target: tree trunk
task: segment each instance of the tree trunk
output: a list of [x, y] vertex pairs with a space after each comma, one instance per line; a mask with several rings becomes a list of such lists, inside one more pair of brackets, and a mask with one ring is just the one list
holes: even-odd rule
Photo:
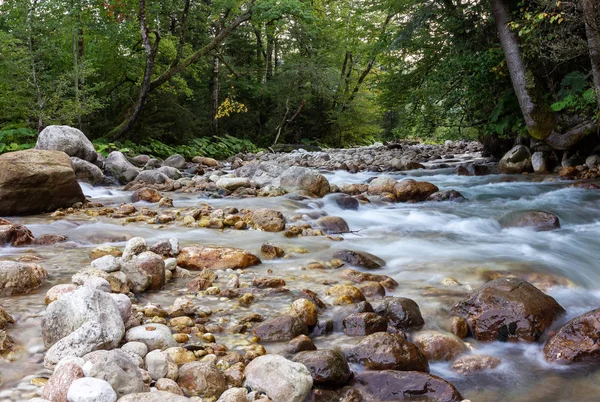
[[600, 119], [600, 3], [596, 0], [583, 0], [584, 19], [586, 30], [586, 34], [589, 48], [594, 86], [596, 92], [598, 108], [599, 112], [598, 116]]
[[266, 30], [267, 46], [266, 54], [267, 56], [266, 62], [265, 83], [271, 80], [273, 76], [273, 63], [274, 55], [275, 31], [275, 27], [271, 24], [267, 24]]
[[35, 0], [31, 3], [31, 7], [27, 11], [26, 21], [27, 27], [27, 35], [29, 55], [31, 60], [31, 65], [32, 83], [35, 89], [37, 105], [38, 132], [42, 131], [44, 127], [43, 115], [45, 102], [43, 97], [38, 79], [33, 40], [33, 28], [31, 18], [31, 14], [34, 13], [39, 0]]
[[510, 16], [506, 2], [506, 0], [491, 0], [492, 11], [510, 75], [513, 87], [519, 103], [529, 134], [534, 138], [539, 139], [543, 139], [547, 137], [552, 133], [553, 125], [553, 116], [545, 107], [543, 101], [539, 101], [532, 96], [535, 94], [530, 91], [536, 91], [535, 83], [532, 75], [527, 70], [521, 54], [517, 35], [509, 28]]
[[152, 80], [152, 76], [154, 69], [154, 64], [160, 40], [159, 34], [155, 32], [156, 39], [153, 45], [150, 38], [150, 32], [147, 25], [146, 6], [146, 0], [139, 0], [139, 13], [140, 27], [143, 45], [146, 55], [146, 65], [138, 99], [131, 114], [117, 127], [109, 133], [113, 140], [120, 138], [134, 125], [142, 110], [149, 93]]
[[212, 129], [213, 135], [218, 135], [218, 121], [217, 116], [219, 104], [219, 59], [216, 55], [213, 59], [213, 69], [212, 74], [211, 93], [212, 115]]
[[81, 108], [80, 89], [80, 84], [79, 63], [81, 56], [81, 52], [79, 47], [80, 43], [81, 21], [81, 12], [80, 5], [78, 1], [73, 0], [71, 4], [72, 8], [72, 22], [73, 20], [72, 33], [73, 71], [73, 77], [75, 104], [75, 110], [78, 128], [82, 128]]

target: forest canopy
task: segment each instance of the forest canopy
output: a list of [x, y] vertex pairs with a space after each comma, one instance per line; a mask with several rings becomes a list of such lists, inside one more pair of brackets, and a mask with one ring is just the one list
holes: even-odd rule
[[402, 138], [428, 140], [505, 138], [509, 141], [526, 138], [547, 141], [557, 149], [566, 148], [597, 131], [597, 113], [600, 100], [600, 6], [593, 0], [562, 1], [552, 0], [220, 0], [4, 0], [0, 2], [0, 152], [28, 147], [41, 129], [51, 124], [73, 125], [100, 142], [118, 141], [139, 144], [184, 144], [210, 137], [245, 140], [264, 148], [276, 143], [298, 143], [333, 146], [348, 146]]

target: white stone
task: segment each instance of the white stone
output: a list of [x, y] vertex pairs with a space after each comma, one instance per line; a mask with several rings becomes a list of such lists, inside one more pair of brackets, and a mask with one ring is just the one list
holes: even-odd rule
[[269, 354], [258, 357], [248, 364], [245, 370], [245, 386], [255, 391], [260, 391], [264, 392], [275, 402], [303, 402], [310, 392], [313, 385], [313, 380], [311, 375], [307, 368], [302, 364], [293, 362], [279, 355]]
[[69, 402], [117, 402], [117, 395], [108, 382], [94, 378], [82, 378], [74, 381], [70, 387], [67, 394], [67, 398]]
[[91, 264], [92, 268], [100, 270], [106, 272], [112, 272], [119, 271], [121, 267], [120, 268], [120, 263], [118, 259], [114, 256], [110, 255], [106, 255], [104, 256], [92, 261]]
[[162, 324], [154, 324], [153, 323], [134, 327], [128, 330], [125, 335], [125, 339], [127, 342], [136, 341], [144, 343], [150, 351], [157, 349], [165, 349], [169, 347], [177, 346], [177, 343], [173, 337], [170, 329], [166, 326]]

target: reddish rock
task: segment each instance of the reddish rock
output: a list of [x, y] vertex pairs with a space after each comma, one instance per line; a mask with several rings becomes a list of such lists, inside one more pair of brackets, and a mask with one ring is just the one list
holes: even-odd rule
[[388, 276], [362, 272], [350, 269], [347, 269], [341, 272], [342, 277], [356, 283], [361, 283], [369, 281], [380, 282], [385, 288], [392, 289], [398, 286], [398, 283], [392, 278]]
[[346, 354], [348, 361], [361, 364], [366, 368], [372, 370], [424, 371], [422, 372], [429, 372], [429, 366], [426, 358], [418, 347], [403, 338], [399, 335], [379, 332], [368, 336], [363, 339], [356, 345], [350, 348]]
[[596, 309], [579, 316], [573, 319], [566, 324], [553, 336], [548, 340], [544, 348], [545, 359], [551, 362], [565, 364], [588, 361], [600, 363], [600, 345], [597, 340], [600, 334], [600, 309]]
[[333, 257], [339, 259], [344, 262], [351, 265], [357, 266], [368, 269], [376, 269], [385, 266], [386, 262], [382, 259], [372, 254], [366, 252], [362, 252], [350, 250], [339, 250], [333, 254]]
[[44, 246], [51, 245], [67, 241], [68, 237], [63, 235], [53, 234], [46, 234], [39, 237], [34, 240], [34, 244]]
[[317, 348], [309, 337], [305, 335], [299, 335], [291, 340], [288, 344], [287, 349], [288, 352], [293, 354], [304, 351], [310, 351], [317, 350]]
[[77, 364], [73, 362], [68, 362], [59, 367], [59, 369], [54, 372], [43, 389], [42, 396], [46, 399], [53, 402], [68, 402], [67, 395], [68, 390], [71, 384], [76, 380], [85, 377], [82, 368]]
[[377, 313], [387, 319], [389, 326], [399, 330], [413, 330], [420, 329], [425, 324], [421, 314], [419, 306], [412, 299], [399, 297], [388, 297], [382, 304], [377, 307], [376, 312]]
[[318, 350], [316, 351], [304, 351], [299, 353], [294, 356], [293, 361], [304, 364], [308, 369], [311, 374], [315, 385], [320, 386], [338, 387], [344, 385], [354, 376], [343, 354], [339, 352], [331, 350]]
[[390, 401], [401, 401], [413, 399], [442, 402], [459, 402], [463, 400], [462, 396], [452, 384], [441, 378], [436, 376], [421, 372], [413, 371], [400, 371], [384, 370], [382, 371], [368, 371], [357, 374], [351, 385], [360, 390], [363, 395], [372, 397], [365, 400]]
[[260, 264], [260, 259], [254, 255], [242, 249], [216, 246], [191, 246], [183, 248], [178, 256], [178, 266], [192, 270], [213, 269], [217, 270], [234, 269], [241, 269]]
[[460, 354], [465, 352], [467, 348], [463, 341], [453, 334], [436, 331], [425, 331], [417, 333], [412, 340], [427, 358], [430, 361], [446, 361], [451, 360]]
[[476, 339], [483, 341], [515, 341], [533, 342], [537, 341], [554, 320], [566, 311], [551, 297], [545, 294], [527, 282], [517, 278], [504, 278], [488, 282], [466, 299], [459, 302], [453, 307], [452, 312], [457, 315], [466, 319], [472, 333]]
[[151, 188], [142, 188], [134, 192], [133, 198], [134, 202], [141, 201], [145, 201], [151, 203], [157, 203], [163, 198], [161, 194], [156, 190]]

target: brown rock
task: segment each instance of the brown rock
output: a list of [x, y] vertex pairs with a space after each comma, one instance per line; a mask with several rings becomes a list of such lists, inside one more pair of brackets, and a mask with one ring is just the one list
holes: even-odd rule
[[163, 197], [157, 190], [150, 188], [143, 188], [136, 190], [133, 196], [134, 202], [140, 201], [144, 201], [152, 203], [158, 203]]
[[446, 361], [451, 360], [460, 354], [465, 352], [467, 348], [463, 341], [453, 334], [436, 331], [423, 331], [416, 334], [413, 339], [414, 344], [422, 351], [429, 361]]
[[253, 277], [252, 285], [254, 286], [262, 289], [267, 288], [276, 288], [281, 287], [286, 285], [286, 282], [281, 278], [263, 277], [259, 278], [255, 277], [254, 279]]
[[370, 182], [368, 186], [367, 193], [370, 195], [381, 195], [387, 193], [393, 193], [395, 185], [398, 183], [396, 179], [388, 176], [380, 176], [382, 177], [377, 177]]
[[386, 291], [384, 287], [378, 282], [371, 281], [367, 281], [357, 286], [363, 295], [368, 298], [379, 297], [383, 297], [386, 295]]
[[213, 283], [211, 280], [201, 277], [196, 277], [194, 278], [188, 282], [187, 287], [188, 291], [192, 292], [196, 292], [208, 289], [208, 288], [212, 287]]
[[67, 393], [70, 386], [76, 379], [83, 378], [84, 374], [82, 368], [77, 364], [73, 362], [69, 362], [62, 365], [59, 369], [54, 372], [43, 389], [42, 397], [53, 402], [68, 402], [67, 397]]
[[256, 210], [249, 214], [248, 219], [250, 224], [256, 229], [260, 229], [267, 232], [279, 232], [284, 230], [286, 221], [282, 213], [278, 211], [263, 208]]
[[418, 347], [396, 334], [391, 334], [384, 332], [378, 332], [364, 338], [356, 345], [348, 350], [346, 354], [348, 361], [361, 364], [366, 368], [372, 370], [422, 371], [429, 372], [429, 366], [426, 358]]
[[327, 309], [327, 307], [324, 302], [320, 299], [316, 293], [312, 291], [307, 289], [303, 289], [302, 291], [301, 289], [301, 294], [306, 298], [314, 303], [319, 309], [323, 310]]
[[15, 340], [4, 330], [0, 330], [0, 357], [8, 358], [10, 359], [11, 354], [16, 350], [17, 344]]
[[306, 299], [302, 298], [294, 301], [291, 307], [293, 313], [295, 314], [305, 322], [307, 326], [314, 326], [317, 322], [318, 318], [318, 314], [316, 305], [312, 302]]
[[35, 239], [33, 244], [43, 246], [53, 245], [59, 243], [64, 242], [68, 240], [68, 237], [63, 235], [53, 234], [45, 234]]
[[466, 375], [479, 373], [483, 371], [490, 370], [496, 367], [501, 363], [500, 359], [496, 358], [492, 356], [480, 355], [468, 355], [457, 358], [452, 364], [451, 369], [461, 374]]
[[343, 322], [344, 333], [349, 336], [363, 336], [372, 334], [378, 332], [385, 332], [387, 329], [387, 320], [371, 312], [365, 312], [363, 313], [352, 314], [345, 318]]
[[399, 297], [388, 297], [382, 304], [377, 307], [376, 312], [377, 313], [387, 319], [389, 326], [399, 330], [412, 330], [419, 329], [425, 324], [421, 314], [419, 306], [412, 299]]
[[308, 334], [308, 329], [305, 323], [301, 319], [294, 315], [282, 315], [265, 321], [257, 326], [252, 330], [253, 334], [259, 337], [261, 341], [288, 341], [300, 335], [304, 335]]
[[597, 363], [600, 362], [600, 346], [598, 343], [598, 337], [600, 333], [600, 309], [596, 309], [579, 316], [573, 319], [566, 324], [553, 336], [548, 340], [544, 348], [544, 354], [547, 361], [556, 363], [567, 364], [589, 361]]
[[368, 269], [376, 269], [385, 266], [386, 262], [382, 259], [372, 254], [366, 252], [362, 252], [350, 250], [339, 250], [333, 254], [333, 257], [339, 259], [344, 262], [351, 265], [362, 267]]
[[272, 245], [268, 243], [264, 243], [261, 247], [261, 255], [265, 258], [270, 260], [284, 256], [285, 253], [284, 250], [279, 247]]
[[472, 333], [477, 340], [488, 341], [496, 340], [503, 341], [516, 341], [533, 342], [537, 341], [554, 320], [566, 311], [551, 297], [545, 294], [527, 282], [517, 278], [504, 278], [488, 282], [466, 299], [456, 304], [452, 309], [453, 313], [466, 319]]
[[305, 351], [297, 353], [294, 357], [292, 361], [304, 364], [308, 369], [311, 374], [315, 385], [320, 386], [338, 387], [344, 385], [354, 376], [343, 354], [337, 351], [329, 350], [318, 350], [316, 351]]
[[16, 262], [12, 261], [0, 261], [0, 296], [7, 296], [27, 293], [32, 290], [38, 288], [42, 282], [48, 275], [47, 271], [37, 264]]
[[436, 376], [421, 372], [413, 371], [399, 371], [386, 370], [382, 371], [369, 371], [358, 373], [352, 383], [352, 385], [359, 389], [363, 395], [371, 397], [365, 400], [390, 401], [402, 401], [411, 399], [444, 402], [459, 402], [463, 400], [462, 396], [452, 384], [441, 378]]
[[33, 234], [23, 225], [18, 224], [14, 224], [9, 221], [0, 218], [0, 247], [9, 245], [13, 247], [27, 246], [28, 245], [33, 244], [34, 240], [35, 240]]
[[431, 183], [427, 182], [420, 182], [410, 179], [406, 179], [397, 183], [394, 188], [394, 194], [398, 202], [415, 202], [424, 201], [431, 195], [439, 190], [439, 188]]
[[181, 389], [177, 383], [171, 379], [165, 378], [161, 378], [156, 381], [156, 382], [155, 386], [157, 390], [169, 392], [169, 393], [179, 395], [183, 395], [183, 393]]
[[59, 208], [70, 207], [76, 203], [85, 201], [85, 197], [76, 179], [71, 160], [66, 153], [57, 151], [31, 150], [13, 152], [0, 155], [0, 216], [14, 216], [40, 213], [53, 211]]
[[369, 281], [380, 282], [385, 288], [392, 289], [398, 286], [398, 283], [392, 278], [388, 276], [362, 272], [350, 269], [348, 269], [341, 272], [341, 275], [345, 278], [353, 282], [357, 283], [361, 283]]
[[299, 335], [291, 340], [288, 344], [287, 349], [288, 352], [293, 354], [304, 351], [310, 351], [317, 350], [317, 348], [309, 337], [305, 335]]
[[245, 379], [244, 368], [245, 370], [245, 365], [242, 363], [237, 363], [225, 370], [224, 375], [228, 384], [233, 387], [242, 387]]
[[0, 308], [0, 330], [5, 328], [15, 322], [13, 318], [6, 311], [1, 305]]
[[260, 264], [260, 259], [254, 255], [242, 249], [216, 246], [191, 246], [183, 248], [178, 256], [178, 266], [192, 270], [213, 269], [217, 270], [232, 269], [241, 269]]
[[364, 296], [359, 289], [354, 286], [350, 285], [336, 285], [327, 289], [327, 296], [345, 297], [349, 297], [352, 302], [360, 302], [365, 300]]
[[179, 375], [177, 383], [186, 397], [199, 396], [208, 399], [212, 398], [217, 399], [227, 388], [227, 383], [223, 374], [214, 366], [207, 363], [191, 362], [185, 364], [179, 368]]
[[462, 339], [466, 338], [468, 336], [469, 332], [468, 324], [464, 318], [455, 316], [456, 317], [452, 317], [450, 324], [451, 328], [451, 332], [458, 337]]
[[319, 218], [316, 222], [316, 225], [326, 233], [331, 234], [340, 234], [347, 233], [350, 231], [349, 227], [347, 223], [343, 218], [335, 216], [327, 216]]
[[107, 255], [111, 255], [115, 257], [118, 257], [122, 256], [123, 252], [118, 247], [103, 245], [96, 247], [91, 251], [89, 256], [91, 260], [94, 260]]

